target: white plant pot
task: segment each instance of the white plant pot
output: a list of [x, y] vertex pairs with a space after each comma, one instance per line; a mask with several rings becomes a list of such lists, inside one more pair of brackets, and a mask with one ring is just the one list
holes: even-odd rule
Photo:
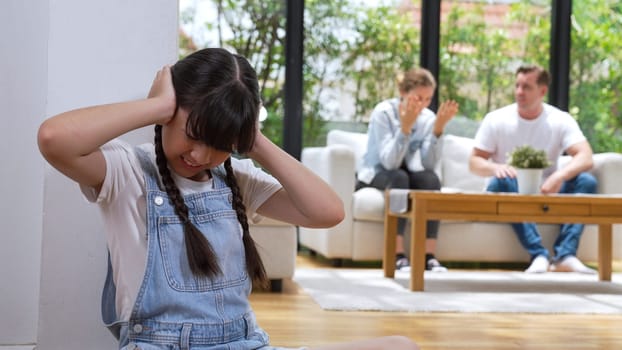
[[543, 169], [522, 169], [518, 168], [517, 171], [518, 193], [525, 194], [537, 194], [541, 192], [540, 188], [542, 180]]

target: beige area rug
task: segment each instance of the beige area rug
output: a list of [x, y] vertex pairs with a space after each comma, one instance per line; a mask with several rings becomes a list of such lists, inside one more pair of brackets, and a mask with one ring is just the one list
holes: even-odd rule
[[567, 313], [590, 314], [622, 314], [622, 274], [614, 274], [611, 282], [601, 282], [596, 275], [584, 275], [576, 273], [548, 273], [535, 275], [511, 271], [501, 272], [463, 271], [450, 271], [446, 273], [425, 272], [425, 292], [411, 292], [408, 287], [409, 283], [409, 272], [396, 271], [395, 279], [384, 278], [382, 269], [312, 269], [300, 268], [295, 271], [294, 281], [325, 310], [360, 311], [446, 312], [501, 313]]

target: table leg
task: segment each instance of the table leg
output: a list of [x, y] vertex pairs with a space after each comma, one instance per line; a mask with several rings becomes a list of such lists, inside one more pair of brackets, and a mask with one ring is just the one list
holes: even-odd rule
[[598, 224], [598, 231], [599, 234], [598, 239], [598, 267], [599, 279], [602, 281], [611, 281], [612, 269], [612, 224]]
[[388, 278], [393, 278], [394, 276], [396, 260], [396, 251], [397, 221], [397, 217], [391, 214], [389, 207], [389, 203], [388, 190], [385, 195], [385, 209], [384, 232], [384, 243], [383, 264], [384, 276]]
[[427, 201], [414, 198], [412, 199], [411, 216], [411, 237], [410, 254], [411, 270], [410, 289], [413, 291], [424, 291], [425, 254], [427, 222]]

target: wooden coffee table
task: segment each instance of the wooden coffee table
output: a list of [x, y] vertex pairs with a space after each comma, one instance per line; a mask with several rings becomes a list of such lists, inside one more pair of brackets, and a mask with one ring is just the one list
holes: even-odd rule
[[383, 266], [385, 277], [393, 278], [395, 270], [395, 241], [397, 232], [397, 219], [401, 217], [412, 220], [410, 247], [411, 267], [410, 289], [414, 291], [424, 291], [424, 285], [426, 225], [428, 220], [460, 220], [494, 222], [509, 222], [571, 223], [598, 224], [598, 268], [599, 280], [610, 281], [612, 270], [612, 223], [622, 223], [622, 196], [598, 195], [527, 195], [511, 193], [446, 193], [438, 191], [420, 191], [416, 190], [408, 192], [409, 209], [402, 213], [391, 212], [389, 205], [389, 190], [385, 195], [384, 253]]

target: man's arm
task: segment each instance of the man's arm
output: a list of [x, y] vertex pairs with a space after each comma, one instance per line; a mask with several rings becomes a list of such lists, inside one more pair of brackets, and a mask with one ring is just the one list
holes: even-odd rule
[[512, 167], [506, 164], [501, 164], [488, 161], [492, 154], [485, 151], [474, 147], [469, 160], [469, 168], [471, 172], [477, 175], [486, 177], [494, 176], [498, 178], [509, 177], [516, 177], [516, 170]]
[[571, 146], [565, 150], [568, 155], [572, 156], [571, 161], [559, 171], [564, 174], [564, 179], [567, 180], [573, 178], [582, 172], [590, 170], [593, 166], [593, 153], [590, 144], [586, 141], [582, 141]]
[[593, 155], [591, 147], [587, 141], [582, 141], [567, 148], [565, 152], [572, 157], [570, 161], [564, 167], [559, 169], [554, 172], [546, 179], [542, 185], [542, 193], [558, 193], [564, 181], [571, 179], [578, 175], [579, 173], [587, 171], [591, 169], [593, 165]]

